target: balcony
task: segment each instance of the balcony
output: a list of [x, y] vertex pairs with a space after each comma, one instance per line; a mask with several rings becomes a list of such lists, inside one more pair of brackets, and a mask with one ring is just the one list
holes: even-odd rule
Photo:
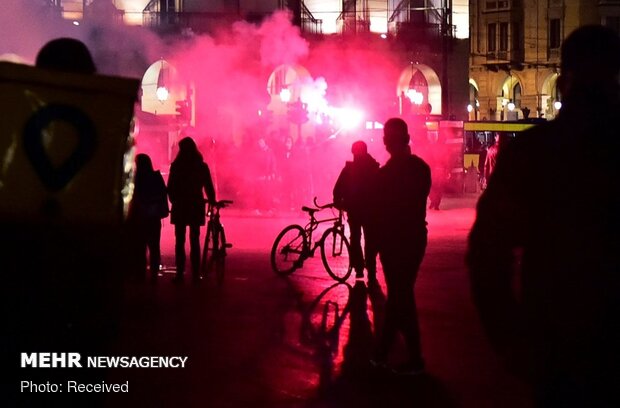
[[[394, 34], [398, 39], [407, 43], [424, 44], [430, 47], [436, 47], [440, 46], [443, 37], [442, 24], [419, 23], [415, 22], [394, 22], [389, 24], [388, 28], [390, 33]], [[447, 35], [449, 36], [451, 32], [449, 29]]]
[[486, 64], [493, 64], [522, 63], [524, 58], [523, 57], [523, 52], [520, 50], [512, 50], [510, 51], [502, 50], [500, 51], [486, 52]]

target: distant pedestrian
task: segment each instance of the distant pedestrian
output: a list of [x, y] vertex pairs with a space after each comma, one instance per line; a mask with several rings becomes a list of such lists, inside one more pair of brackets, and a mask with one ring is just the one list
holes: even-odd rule
[[160, 247], [161, 229], [161, 219], [166, 218], [169, 213], [168, 199], [165, 182], [160, 172], [154, 170], [150, 157], [145, 154], [137, 154], [136, 159], [136, 169], [134, 183], [135, 187], [133, 197], [128, 216], [128, 223], [133, 233], [133, 244], [136, 248], [138, 260], [137, 272], [142, 278], [146, 270], [146, 254], [148, 249], [149, 268], [152, 280], [157, 279], [161, 261]]
[[179, 152], [172, 163], [167, 187], [171, 205], [171, 222], [175, 228], [176, 281], [183, 280], [186, 259], [185, 246], [186, 230], [189, 229], [190, 261], [194, 281], [201, 279], [199, 270], [201, 253], [200, 248], [200, 227], [205, 225], [205, 192], [209, 201], [215, 202], [215, 192], [209, 168], [198, 149], [193, 139], [185, 136], [179, 143]]
[[412, 154], [408, 144], [410, 139], [407, 125], [401, 118], [391, 118], [384, 125], [384, 144], [391, 157], [379, 171], [377, 186], [377, 198], [379, 229], [379, 251], [387, 288], [386, 314], [383, 329], [379, 336], [378, 346], [375, 357], [371, 362], [375, 365], [383, 366], [387, 364], [389, 352], [399, 331], [403, 335], [410, 358], [402, 365], [394, 369], [396, 373], [412, 375], [422, 373], [424, 369], [414, 291], [414, 286], [420, 265], [424, 257], [427, 241], [426, 204], [431, 185], [431, 174], [429, 166], [421, 158]]
[[258, 215], [263, 213], [272, 214], [274, 209], [274, 198], [277, 169], [276, 155], [265, 139], [261, 136], [256, 143], [254, 162], [254, 188], [255, 210]]
[[[351, 259], [357, 278], [363, 278], [363, 271], [366, 267], [369, 280], [376, 280], [376, 258], [378, 253], [375, 220], [373, 216], [375, 209], [371, 207], [375, 201], [373, 195], [379, 167], [379, 163], [368, 153], [366, 143], [362, 141], [357, 141], [352, 144], [353, 161], [347, 161], [338, 178], [333, 190], [333, 197], [335, 206], [346, 211], [350, 231]], [[361, 245], [362, 230], [364, 234], [364, 252]]]
[[556, 119], [523, 132], [501, 152], [489, 183], [478, 203], [476, 220], [470, 235], [467, 262], [470, 270], [473, 298], [483, 325], [493, 346], [511, 368], [533, 384], [537, 407], [620, 407], [620, 172], [618, 127], [613, 123], [620, 115], [620, 40], [617, 33], [605, 27], [592, 25], [578, 28], [565, 39], [561, 51], [561, 75], [558, 79], [563, 105]]
[[448, 186], [449, 180], [451, 176], [449, 161], [449, 151], [444, 141], [438, 139], [436, 135], [433, 140], [431, 140], [428, 146], [429, 154], [428, 158], [423, 156], [431, 168], [432, 184], [429, 196], [429, 209], [435, 210], [439, 210], [445, 192]]
[[295, 144], [292, 137], [287, 136], [284, 141], [283, 149], [279, 153], [277, 166], [280, 182], [280, 186], [281, 208], [287, 211], [296, 211], [298, 206], [302, 203], [300, 189], [303, 177], [305, 177], [301, 161], [301, 156], [299, 150]]
[[495, 167], [500, 149], [504, 143], [504, 141], [500, 132], [495, 132], [494, 137], [494, 143], [488, 147], [485, 157], [483, 174], [484, 178], [484, 184], [485, 189], [488, 184], [491, 175]]

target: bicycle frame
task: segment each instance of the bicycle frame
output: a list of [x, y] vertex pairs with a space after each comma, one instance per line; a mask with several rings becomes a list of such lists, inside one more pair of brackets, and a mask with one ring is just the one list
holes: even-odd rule
[[[223, 273], [223, 263], [226, 256], [226, 249], [233, 246], [226, 241], [224, 228], [220, 220], [220, 210], [233, 202], [225, 199], [214, 203], [207, 202], [208, 206], [206, 211], [207, 223], [201, 261], [201, 269], [203, 276], [207, 271], [209, 267], [214, 261], [221, 270], [218, 274], [219, 279]], [[210, 261], [206, 261], [210, 251]], [[209, 241], [213, 242], [211, 247]]]
[[[343, 211], [338, 208], [338, 214], [330, 217], [317, 218], [316, 213], [328, 208], [335, 208], [333, 204], [319, 205], [314, 198], [314, 207], [302, 207], [302, 211], [308, 213], [309, 220], [305, 226], [294, 224], [289, 225], [282, 230], [276, 238], [272, 247], [271, 256], [272, 269], [278, 274], [284, 276], [289, 274], [302, 267], [305, 260], [313, 256], [319, 247], [323, 265], [330, 276], [340, 282], [345, 282], [352, 270], [349, 260], [349, 244], [345, 235], [345, 225], [343, 221]], [[313, 236], [319, 225], [326, 223], [331, 224], [325, 230], [317, 241], [313, 241]]]
[[317, 220], [313, 213], [310, 214], [310, 221], [304, 226], [304, 230], [306, 234], [308, 241], [307, 241], [309, 246], [308, 250], [309, 252], [308, 256], [313, 256], [316, 249], [320, 247], [321, 240], [312, 242], [313, 233], [317, 230], [319, 225], [325, 223], [334, 221], [334, 227], [341, 227], [345, 224], [342, 223], [342, 211], [339, 210], [339, 215], [334, 217]]

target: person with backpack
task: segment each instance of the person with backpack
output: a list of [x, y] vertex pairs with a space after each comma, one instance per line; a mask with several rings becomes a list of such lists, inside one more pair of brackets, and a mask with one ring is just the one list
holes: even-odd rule
[[[374, 184], [379, 168], [379, 163], [368, 153], [366, 143], [362, 141], [355, 141], [352, 146], [353, 161], [347, 161], [336, 182], [333, 192], [334, 204], [338, 208], [346, 211], [350, 230], [351, 261], [356, 273], [356, 278], [363, 278], [363, 271], [366, 266], [369, 281], [376, 280], [376, 259], [378, 252], [372, 222], [372, 197]], [[365, 243], [363, 254], [361, 245], [362, 229]]]
[[134, 181], [134, 193], [128, 216], [128, 221], [134, 233], [134, 242], [136, 246], [137, 265], [139, 276], [144, 276], [147, 264], [146, 254], [148, 250], [148, 263], [152, 281], [156, 281], [161, 263], [160, 242], [162, 225], [161, 220], [168, 216], [169, 210], [165, 183], [160, 171], [154, 170], [150, 157], [146, 154], [137, 154], [136, 159], [136, 169]]

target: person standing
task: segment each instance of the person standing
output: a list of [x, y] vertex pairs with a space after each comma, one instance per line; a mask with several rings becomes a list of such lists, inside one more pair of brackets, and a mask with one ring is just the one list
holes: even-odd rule
[[165, 182], [160, 172], [154, 170], [150, 157], [145, 154], [137, 154], [136, 159], [136, 169], [134, 181], [134, 192], [128, 216], [128, 222], [134, 234], [133, 244], [135, 244], [138, 258], [137, 272], [140, 277], [144, 276], [146, 268], [146, 256], [147, 249], [149, 254], [149, 267], [152, 281], [157, 280], [161, 259], [160, 247], [161, 229], [161, 219], [166, 218], [169, 213], [168, 200]]
[[391, 118], [384, 125], [384, 144], [391, 158], [379, 169], [376, 192], [379, 227], [379, 253], [384, 273], [387, 290], [387, 295], [385, 319], [382, 331], [379, 335], [377, 350], [371, 364], [378, 366], [386, 366], [389, 352], [396, 338], [398, 332], [402, 332], [409, 354], [409, 360], [393, 370], [399, 374], [415, 375], [424, 372], [424, 363], [421, 350], [419, 327], [415, 301], [414, 287], [420, 265], [424, 257], [427, 241], [426, 205], [431, 186], [431, 172], [427, 163], [417, 156], [412, 154], [409, 145], [410, 138], [406, 122], [399, 118]]
[[[333, 190], [333, 200], [336, 207], [346, 211], [350, 231], [351, 261], [356, 272], [356, 278], [363, 278], [363, 271], [366, 266], [369, 280], [376, 280], [376, 259], [377, 253], [375, 231], [373, 231], [372, 216], [373, 188], [380, 164], [368, 153], [366, 143], [362, 141], [357, 141], [352, 144], [353, 161], [347, 161], [338, 178]], [[364, 251], [362, 252], [361, 242], [362, 230], [364, 234]]]
[[496, 165], [497, 159], [498, 154], [501, 146], [501, 136], [499, 132], [495, 132], [494, 137], [494, 143], [488, 147], [485, 158], [484, 163], [483, 173], [484, 181], [484, 189], [487, 186], [491, 175]]
[[532, 383], [537, 407], [620, 407], [620, 226], [620, 172], [618, 127], [612, 123], [620, 114], [620, 39], [617, 33], [603, 26], [591, 25], [577, 28], [563, 42], [561, 50], [561, 76], [557, 78], [564, 104], [556, 119], [523, 132], [501, 152], [487, 188], [478, 201], [476, 219], [469, 237], [467, 257], [473, 298], [489, 340], [510, 369]]
[[186, 230], [189, 229], [190, 261], [194, 281], [198, 281], [200, 277], [199, 267], [201, 254], [200, 247], [200, 227], [205, 225], [205, 192], [209, 201], [215, 202], [215, 192], [209, 168], [198, 149], [194, 140], [188, 136], [179, 141], [179, 151], [171, 166], [167, 189], [171, 205], [171, 222], [174, 226], [175, 232], [175, 239], [176, 281], [183, 281], [186, 258], [185, 248]]

